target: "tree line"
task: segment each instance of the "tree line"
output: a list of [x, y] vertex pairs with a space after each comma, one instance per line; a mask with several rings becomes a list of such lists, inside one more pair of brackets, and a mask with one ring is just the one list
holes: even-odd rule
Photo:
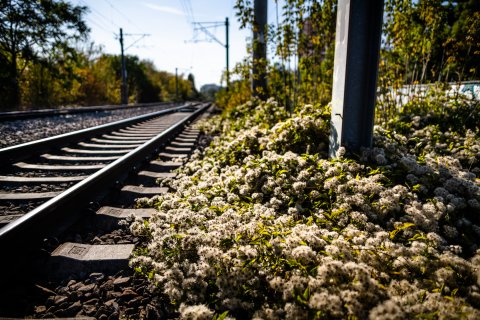
[[[405, 85], [478, 80], [480, 73], [480, 2], [476, 0], [385, 0], [385, 6], [379, 76], [379, 86], [383, 88], [398, 88]], [[309, 103], [327, 104], [331, 99], [337, 6], [337, 0], [286, 0], [281, 3], [277, 0], [274, 4], [277, 17], [267, 25], [268, 61], [255, 62], [267, 64], [268, 94], [290, 109], [295, 105]], [[234, 105], [243, 102], [251, 97], [250, 85], [252, 65], [252, 57], [247, 57], [242, 63], [238, 64], [233, 71], [241, 80], [234, 82], [229, 92], [224, 92], [219, 95], [219, 103], [225, 106]], [[253, 0], [237, 0], [235, 5], [237, 17], [243, 28], [253, 28]], [[250, 49], [256, 44], [251, 42]]]
[[[89, 29], [84, 20], [88, 8], [84, 6], [77, 6], [62, 0], [0, 0], [0, 110], [7, 110], [55, 107], [69, 105], [95, 105], [120, 103], [121, 61], [119, 56], [104, 53], [101, 48], [88, 41]], [[183, 75], [178, 76], [178, 94], [175, 74], [157, 70], [151, 61], [141, 60], [136, 56], [126, 55], [126, 61], [129, 103], [136, 103], [196, 99], [200, 97], [195, 87], [194, 78], [191, 74], [185, 79]]]

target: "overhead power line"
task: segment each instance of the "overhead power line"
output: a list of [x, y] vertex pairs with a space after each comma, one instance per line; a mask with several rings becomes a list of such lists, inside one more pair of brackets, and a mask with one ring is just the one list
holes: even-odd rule
[[[120, 28], [120, 26], [113, 22], [112, 19], [107, 18], [106, 16], [99, 11], [92, 7], [87, 4], [84, 0], [80, 0], [80, 2], [81, 2], [90, 9], [92, 14], [94, 14], [103, 22], [105, 21], [111, 24], [114, 28], [113, 30]], [[97, 23], [98, 25], [98, 22]]]
[[[193, 27], [194, 35], [190, 42], [195, 42], [193, 43], [202, 42], [210, 42], [214, 41], [218, 43], [222, 46], [226, 46], [226, 44], [221, 41], [216, 37], [214, 33], [209, 30], [210, 29], [216, 29], [216, 28], [221, 26], [225, 26], [225, 22], [221, 22], [219, 21], [217, 22], [193, 22]], [[206, 38], [202, 39], [198, 39], [198, 34], [204, 34]]]
[[[195, 43], [203, 41], [210, 41], [208, 42], [214, 41], [216, 42], [226, 49], [226, 84], [227, 92], [229, 89], [229, 21], [228, 16], [224, 22], [217, 21], [213, 22], [193, 22], [194, 30], [194, 34], [193, 38], [188, 42], [193, 42]], [[219, 40], [209, 29], [220, 27], [221, 26], [225, 26], [225, 43]], [[198, 39], [198, 35], [200, 32], [205, 35], [205, 39]]]
[[133, 46], [141, 40], [146, 37], [151, 36], [151, 34], [132, 34], [126, 33], [128, 34], [124, 34], [124, 36], [127, 36], [140, 37], [137, 39], [127, 47], [124, 49], [126, 50]]
[[182, 9], [184, 13], [188, 23], [192, 23], [195, 21], [193, 9], [190, 0], [180, 0], [180, 3], [182, 7]]
[[91, 23], [104, 31], [109, 33], [113, 32], [112, 30], [107, 28], [103, 26], [102, 25], [91, 18], [87, 17], [87, 20]]
[[112, 4], [112, 2], [108, 0], [104, 0], [108, 5], [120, 15], [129, 23], [140, 31], [143, 32], [144, 32], [141, 28], [129, 19], [127, 15], [122, 12], [116, 7]]

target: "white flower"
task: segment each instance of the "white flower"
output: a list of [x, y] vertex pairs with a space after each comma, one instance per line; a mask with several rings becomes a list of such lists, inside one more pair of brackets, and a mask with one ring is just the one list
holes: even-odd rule
[[401, 307], [393, 300], [387, 300], [372, 309], [369, 314], [369, 320], [402, 320], [406, 318], [405, 314]]
[[[309, 106], [289, 119], [285, 109], [272, 101], [239, 105], [236, 116], [217, 117], [204, 121], [204, 126], [221, 135], [212, 139], [212, 143], [176, 172], [178, 177], [161, 182], [173, 192], [155, 198], [138, 201], [137, 206], [160, 208], [147, 223], [136, 219], [131, 226], [132, 233], [150, 238], [146, 250], [131, 260], [131, 265], [152, 276], [150, 281], [180, 306], [181, 319], [212, 318], [214, 313], [242, 309], [257, 319], [301, 319], [317, 315], [328, 318], [392, 319], [413, 317], [438, 311], [440, 319], [456, 313], [479, 319], [478, 311], [471, 306], [480, 301], [478, 279], [479, 252], [469, 262], [458, 255], [474, 255], [478, 242], [474, 236], [480, 233], [477, 216], [480, 198], [478, 182], [462, 165], [480, 151], [475, 131], [459, 138], [452, 132], [441, 133], [435, 126], [414, 128], [413, 138], [421, 141], [424, 162], [419, 162], [417, 150], [411, 148], [410, 138], [391, 130], [387, 133], [378, 127], [374, 147], [363, 152], [362, 161], [326, 158], [327, 150], [317, 147], [328, 144], [328, 124], [321, 119], [325, 116], [316, 106]], [[457, 155], [468, 150], [460, 161], [449, 155], [450, 138]], [[404, 228], [394, 236], [394, 230], [413, 222], [414, 226]], [[460, 234], [466, 234], [473, 244], [466, 245]], [[305, 141], [305, 145], [292, 141], [292, 137]], [[445, 299], [457, 289], [453, 299]], [[431, 292], [442, 287], [442, 293]]]
[[339, 147], [335, 154], [337, 158], [341, 158], [345, 155], [346, 151], [345, 147], [341, 146], [342, 147]]
[[293, 189], [295, 194], [298, 195], [302, 194], [304, 190], [306, 187], [306, 183], [302, 181], [298, 181], [300, 182], [295, 182], [293, 185]]
[[342, 303], [341, 299], [337, 295], [326, 292], [317, 292], [310, 296], [309, 303], [309, 307], [313, 309], [319, 310], [326, 314], [330, 315], [332, 317], [337, 318], [341, 318], [343, 314], [342, 309]]
[[295, 208], [292, 207], [288, 208], [288, 214], [292, 215], [296, 215], [298, 214], [298, 210]]
[[303, 264], [307, 264], [315, 261], [316, 254], [315, 253], [309, 246], [304, 245], [296, 247], [292, 250], [291, 255], [297, 260]]
[[214, 313], [214, 312], [204, 305], [196, 305], [190, 306], [183, 304], [181, 304], [179, 309], [180, 313], [180, 319], [191, 320], [209, 320], [213, 317]]

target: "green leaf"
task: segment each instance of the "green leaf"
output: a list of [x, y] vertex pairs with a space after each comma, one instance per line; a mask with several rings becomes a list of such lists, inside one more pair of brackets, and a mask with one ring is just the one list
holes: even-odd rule
[[421, 184], [417, 184], [412, 187], [412, 191], [416, 192], [419, 191], [422, 185]]
[[414, 241], [423, 240], [427, 240], [427, 237], [422, 233], [418, 233], [416, 234], [412, 237], [407, 240], [409, 241]]
[[214, 320], [222, 320], [226, 319], [226, 318], [228, 315], [229, 311], [228, 310], [220, 314], [215, 314], [215, 316], [211, 319]]
[[410, 222], [406, 222], [397, 227], [392, 231], [391, 231], [389, 236], [391, 240], [393, 240], [397, 234], [401, 231], [411, 227], [415, 226], [415, 224]]
[[310, 291], [309, 287], [307, 287], [304, 292], [303, 294], [303, 298], [306, 300], [308, 300], [310, 296]]

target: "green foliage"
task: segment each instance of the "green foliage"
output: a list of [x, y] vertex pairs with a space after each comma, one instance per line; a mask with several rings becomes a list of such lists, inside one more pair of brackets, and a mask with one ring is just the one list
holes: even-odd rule
[[[439, 92], [444, 92], [450, 88], [443, 84], [454, 81], [476, 80], [479, 76], [480, 56], [480, 2], [473, 0], [463, 1], [423, 0], [419, 1], [407, 0], [386, 0], [385, 5], [384, 24], [381, 51], [379, 77], [380, 98], [377, 104], [377, 121], [386, 121], [394, 117], [402, 107], [402, 101], [398, 101], [398, 90], [408, 85], [417, 90], [419, 84], [440, 83], [437, 88], [426, 94], [416, 92], [418, 100], [428, 104], [433, 103], [442, 104], [448, 97], [439, 100]], [[330, 101], [332, 87], [337, 0], [290, 0], [281, 2], [275, 0], [276, 20], [269, 23], [267, 38], [268, 43], [267, 66], [268, 96], [273, 97], [289, 111], [293, 110], [297, 105], [318, 103], [324, 105]], [[219, 98], [220, 105], [225, 106], [232, 96], [231, 106], [242, 104], [252, 92], [247, 84], [251, 82], [251, 71], [257, 68], [249, 57], [242, 65], [243, 69], [234, 71], [245, 84], [228, 93], [223, 93]], [[243, 28], [253, 28], [253, 0], [236, 0], [237, 17]], [[249, 44], [250, 51], [255, 44]]]
[[416, 224], [409, 222], [405, 222], [407, 223], [403, 223], [395, 227], [396, 228], [389, 233], [389, 237], [391, 240], [395, 239], [395, 238], [402, 230], [416, 226], [414, 225]]
[[[421, 1], [389, 0], [385, 4], [384, 35], [382, 47], [379, 74], [379, 83], [381, 98], [378, 105], [377, 120], [384, 121], [395, 116], [402, 104], [398, 99], [398, 89], [408, 86], [416, 95], [415, 100], [436, 100], [439, 104], [444, 102], [447, 97], [439, 95], [437, 89], [444, 91], [449, 89], [445, 84], [456, 81], [477, 80], [480, 72], [480, 3], [474, 0], [464, 1], [425, 0]], [[437, 83], [437, 87], [425, 96], [419, 84], [430, 84]], [[436, 95], [434, 99], [430, 99], [433, 92]], [[392, 94], [397, 91], [397, 95]]]
[[223, 320], [227, 319], [229, 311], [226, 311], [220, 314], [215, 314], [215, 316], [211, 319], [214, 320]]
[[[418, 157], [419, 162], [423, 161], [424, 155], [433, 152], [438, 155], [455, 157], [466, 168], [473, 168], [480, 163], [480, 155], [478, 151], [478, 132], [480, 132], [480, 104], [458, 99], [450, 99], [442, 93], [433, 91], [424, 98], [412, 100], [396, 111], [394, 115], [382, 124], [383, 128], [389, 131], [389, 136], [402, 146], [407, 148]], [[452, 141], [452, 137], [457, 138]]]
[[[62, 0], [45, 0], [37, 1], [16, 0], [12, 1], [0, 1], [0, 105], [5, 109], [54, 107], [70, 105], [120, 104], [121, 62], [119, 56], [105, 54], [93, 44], [84, 43], [89, 31], [83, 19], [88, 8], [74, 5]], [[188, 79], [184, 79], [184, 75], [180, 75], [178, 80], [179, 96], [176, 97], [175, 76], [169, 73], [156, 70], [152, 62], [140, 60], [137, 56], [127, 56], [126, 61], [129, 102], [134, 103], [199, 99], [199, 95], [195, 88], [193, 75], [189, 75]]]
[[[35, 71], [39, 76], [43, 76], [46, 70], [45, 63], [72, 50], [72, 41], [80, 39], [87, 34], [88, 29], [82, 17], [86, 11], [86, 7], [76, 6], [62, 0], [44, 0], [38, 1], [20, 0], [0, 1], [0, 70], [2, 75], [0, 91], [2, 106], [18, 106], [21, 101], [21, 91], [20, 84], [23, 73], [30, 67], [32, 61], [38, 64]], [[40, 88], [50, 90], [61, 90], [61, 88]]]
[[[291, 115], [270, 98], [267, 102], [254, 101], [234, 108], [228, 113], [205, 120], [200, 126], [207, 134], [218, 134], [209, 146], [178, 170], [176, 178], [163, 181], [173, 191], [149, 201], [160, 211], [149, 220], [152, 234], [147, 255], [136, 257], [131, 264], [138, 269], [146, 265], [145, 276], [153, 272], [156, 285], [174, 301], [203, 310], [207, 307], [218, 316], [227, 311], [231, 317], [269, 319], [273, 315], [293, 319], [376, 319], [388, 313], [392, 318], [410, 319], [432, 315], [436, 318], [478, 318], [478, 299], [470, 295], [470, 289], [477, 286], [479, 215], [478, 179], [456, 163], [456, 159], [433, 154], [415, 158], [402, 143], [419, 136], [419, 128], [416, 123], [404, 129], [417, 128], [405, 138], [393, 130], [384, 130], [376, 139], [389, 138], [378, 148], [366, 150], [360, 161], [344, 158], [330, 159], [318, 146], [328, 141], [329, 108], [311, 105], [295, 109]], [[440, 135], [441, 108], [424, 105], [411, 105], [419, 115], [431, 115], [432, 136]], [[143, 226], [138, 223], [130, 228], [137, 234], [142, 234]], [[460, 139], [449, 135], [450, 143]]]
[[[21, 94], [21, 100], [23, 108], [53, 107], [69, 105], [91, 105], [120, 104], [121, 68], [120, 56], [104, 54], [93, 46], [88, 50], [66, 50], [50, 59], [29, 63], [22, 76], [20, 84]], [[176, 101], [175, 75], [170, 73], [157, 70], [151, 61], [140, 60], [137, 56], [126, 56], [126, 67], [128, 71], [127, 83], [129, 98], [129, 103], [142, 103], [164, 101]], [[191, 74], [189, 80], [179, 75], [179, 95], [178, 100], [182, 101], [200, 98], [194, 86], [194, 80]]]
[[[309, 103], [327, 104], [330, 99], [333, 70], [333, 59], [336, 13], [336, 1], [330, 0], [324, 1], [312, 0], [304, 1], [285, 1], [282, 8], [276, 0], [275, 4], [277, 12], [282, 9], [283, 17], [277, 17], [275, 24], [269, 24], [267, 39], [269, 51], [267, 57], [272, 57], [270, 61], [253, 61], [246, 60], [242, 65], [243, 70], [236, 69], [233, 73], [238, 75], [243, 82], [250, 83], [251, 78], [249, 70], [255, 69], [262, 70], [266, 64], [267, 76], [267, 86], [268, 96], [273, 97], [291, 111], [297, 106]], [[253, 2], [249, 0], [237, 0], [236, 5], [237, 15], [242, 27], [253, 27]], [[223, 107], [226, 101], [232, 100], [231, 105], [237, 105], [245, 102], [245, 98], [253, 93], [248, 86], [242, 84], [231, 92], [225, 93], [219, 97], [219, 102]], [[250, 48], [256, 45], [252, 43]], [[243, 88], [243, 92], [238, 91]]]
[[246, 80], [238, 80], [230, 83], [229, 91], [223, 89], [218, 92], [215, 97], [217, 105], [228, 112], [235, 108], [236, 106], [241, 105], [245, 103], [251, 99], [251, 94], [250, 83]]
[[385, 67], [393, 69], [398, 79], [402, 79], [406, 83], [426, 83], [440, 81], [457, 81], [472, 80], [479, 76], [480, 42], [480, 4], [476, 1], [452, 1], [430, 0], [416, 1], [388, 0], [385, 7], [386, 18], [384, 24], [384, 31], [386, 35], [386, 42], [384, 46], [384, 56], [388, 63]]

